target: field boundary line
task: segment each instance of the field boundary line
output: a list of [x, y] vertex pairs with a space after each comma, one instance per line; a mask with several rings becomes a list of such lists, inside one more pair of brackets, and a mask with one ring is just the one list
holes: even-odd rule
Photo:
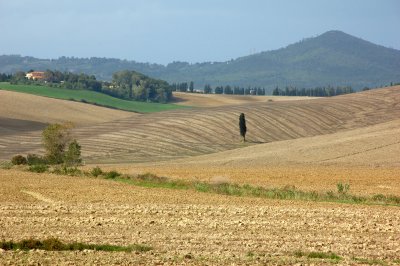
[[22, 193], [27, 194], [31, 196], [40, 201], [42, 201], [44, 202], [53, 204], [58, 203], [58, 202], [46, 197], [41, 194], [40, 193], [27, 190], [21, 190]]
[[356, 155], [364, 153], [371, 151], [380, 149], [384, 148], [398, 144], [400, 144], [400, 141], [398, 141], [396, 142], [380, 146], [375, 147], [368, 149], [356, 152], [343, 155], [332, 158], [325, 159], [317, 161], [318, 162], [323, 162], [332, 160], [339, 159]]

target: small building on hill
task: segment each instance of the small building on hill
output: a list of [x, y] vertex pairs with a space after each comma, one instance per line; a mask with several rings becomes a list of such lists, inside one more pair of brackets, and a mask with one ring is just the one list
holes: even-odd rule
[[25, 77], [29, 79], [35, 80], [39, 80], [44, 79], [44, 72], [34, 71], [35, 72], [31, 72], [27, 73]]

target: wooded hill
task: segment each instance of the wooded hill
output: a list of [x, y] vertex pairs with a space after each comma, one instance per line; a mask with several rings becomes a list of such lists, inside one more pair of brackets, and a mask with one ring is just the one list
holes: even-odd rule
[[203, 88], [205, 84], [215, 86], [228, 84], [232, 86], [259, 86], [266, 87], [269, 93], [277, 86], [281, 87], [292, 86], [301, 87], [332, 86], [350, 86], [356, 89], [385, 85], [391, 82], [399, 82], [400, 72], [400, 51], [374, 44], [339, 31], [330, 31], [316, 37], [306, 39], [281, 49], [251, 55], [224, 62], [211, 62], [191, 64], [184, 62], [174, 62], [165, 66], [161, 65], [116, 59], [98, 58], [73, 58], [61, 57], [57, 59], [40, 59], [15, 55], [6, 55], [0, 56], [0, 73], [12, 73], [20, 70], [25, 71], [30, 69], [41, 70], [49, 69], [62, 71], [81, 72], [95, 75], [98, 80], [111, 80], [114, 72], [125, 69], [131, 69], [153, 77], [162, 79], [171, 83], [194, 81], [195, 88]]

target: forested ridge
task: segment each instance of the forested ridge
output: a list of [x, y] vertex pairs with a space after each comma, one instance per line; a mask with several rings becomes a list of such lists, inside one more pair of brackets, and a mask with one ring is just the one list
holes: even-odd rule
[[155, 78], [162, 79], [170, 83], [194, 82], [196, 89], [203, 89], [204, 85], [219, 86], [227, 85], [245, 87], [265, 87], [269, 95], [277, 86], [281, 88], [290, 87], [307, 88], [335, 86], [349, 86], [356, 90], [366, 87], [377, 87], [394, 82], [398, 82], [400, 74], [400, 51], [374, 44], [339, 31], [330, 31], [316, 37], [305, 39], [299, 42], [277, 50], [258, 53], [224, 62], [208, 62], [191, 64], [186, 62], [173, 62], [165, 66], [160, 64], [144, 63], [133, 61], [105, 58], [85, 58], [63, 57], [56, 59], [40, 59], [16, 55], [6, 55], [0, 56], [0, 73], [14, 73], [18, 71], [28, 71], [29, 69], [42, 70], [48, 69], [78, 73], [82, 72], [91, 75], [95, 75], [98, 80], [112, 81], [112, 73], [123, 70], [133, 70]]

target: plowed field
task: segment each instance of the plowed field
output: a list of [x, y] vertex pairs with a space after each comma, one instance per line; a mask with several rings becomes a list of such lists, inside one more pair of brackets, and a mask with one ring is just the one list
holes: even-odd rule
[[[384, 262], [393, 265], [400, 257], [400, 215], [397, 207], [372, 206], [271, 200], [217, 195], [187, 191], [146, 188], [141, 188], [112, 181], [28, 173], [10, 170], [0, 172], [0, 201], [0, 228], [2, 238], [15, 240], [32, 237], [41, 239], [51, 236], [68, 241], [125, 245], [140, 243], [152, 246], [155, 250], [145, 253], [113, 253], [89, 251], [77, 252], [17, 252], [3, 251], [0, 255], [0, 264], [43, 264], [47, 265], [84, 264], [147, 264], [282, 264], [311, 263], [315, 265], [340, 264], [358, 264], [354, 257]], [[327, 259], [314, 259], [296, 256], [297, 251], [308, 252], [333, 252], [343, 258], [338, 261]]]
[[[356, 129], [391, 121], [400, 117], [400, 86], [390, 88], [374, 90], [355, 94], [323, 99], [283, 102], [259, 103], [202, 109], [182, 110], [140, 115], [115, 120], [91, 126], [78, 128], [75, 132], [78, 141], [82, 144], [85, 161], [89, 163], [112, 163], [157, 161], [168, 160], [218, 152], [243, 147], [238, 132], [238, 115], [243, 111], [246, 115], [248, 131], [247, 137], [249, 145], [273, 142], [334, 133], [352, 129]], [[0, 141], [0, 146], [4, 147], [5, 153], [0, 155], [3, 160], [12, 154], [38, 151], [40, 147], [40, 134], [35, 132], [28, 132], [17, 135], [4, 136]]]

